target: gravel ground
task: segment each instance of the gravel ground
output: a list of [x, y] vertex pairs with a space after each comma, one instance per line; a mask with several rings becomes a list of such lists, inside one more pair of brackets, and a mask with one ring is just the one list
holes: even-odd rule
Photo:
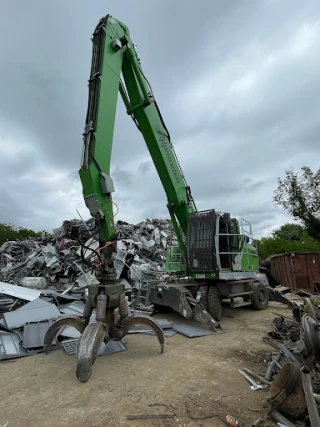
[[[169, 426], [225, 426], [225, 417], [228, 413], [239, 419], [247, 427], [259, 416], [259, 411], [266, 395], [265, 391], [251, 391], [248, 383], [236, 370], [245, 367], [264, 372], [264, 354], [272, 349], [261, 341], [276, 313], [289, 315], [290, 311], [285, 306], [272, 302], [266, 311], [256, 311], [246, 308], [233, 309], [225, 307], [221, 324], [226, 333], [190, 339], [178, 334], [165, 340], [165, 352], [161, 355], [156, 337], [139, 334], [127, 335], [128, 351], [98, 358], [94, 365], [92, 376], [87, 383], [80, 383], [75, 376], [76, 356], [67, 356], [63, 350], [52, 351], [49, 355], [41, 354], [16, 360], [12, 363], [0, 363], [0, 426], [8, 423], [8, 427], [41, 427], [74, 426], [81, 427], [124, 426]], [[172, 411], [176, 415], [171, 419], [127, 421], [126, 414], [146, 414]], [[174, 313], [154, 316], [182, 323], [197, 325], [194, 321], [189, 322]]]

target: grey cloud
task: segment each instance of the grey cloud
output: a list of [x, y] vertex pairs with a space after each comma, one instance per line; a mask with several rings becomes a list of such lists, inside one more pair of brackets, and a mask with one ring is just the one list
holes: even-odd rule
[[150, 170], [153, 166], [152, 161], [150, 160], [145, 161], [140, 163], [138, 168], [139, 170], [140, 171], [144, 173], [147, 172], [151, 171]]
[[[136, 44], [144, 72], [150, 81], [173, 142], [185, 175], [199, 209], [214, 208], [244, 217], [250, 221], [259, 235], [289, 218], [272, 206], [272, 195], [278, 178], [291, 163], [298, 170], [304, 163], [317, 168], [320, 151], [318, 113], [320, 109], [319, 86], [319, 29], [314, 26], [320, 11], [320, 2], [312, 0], [304, 4], [297, 0], [277, 2], [268, 0], [239, 2], [203, 0], [196, 5], [190, 0], [152, 2], [148, 0], [110, 1], [97, 0], [91, 4], [58, 0], [52, 3], [34, 0], [16, 5], [14, 1], [2, 0], [0, 22], [3, 33], [9, 35], [0, 42], [1, 65], [0, 132], [0, 188], [1, 201], [0, 222], [10, 218], [15, 222], [32, 227], [51, 229], [79, 209], [84, 216], [89, 214], [83, 202], [78, 172], [82, 147], [82, 135], [87, 105], [87, 83], [91, 63], [91, 35], [99, 19], [108, 12], [128, 25], [133, 40]], [[165, 194], [143, 138], [126, 112], [119, 97], [110, 171], [117, 188], [113, 198], [120, 208], [119, 219], [137, 222], [147, 217], [168, 217]], [[290, 51], [300, 31], [303, 35], [299, 55]], [[1, 146], [12, 139], [21, 148], [11, 151]], [[263, 63], [276, 55], [277, 62], [268, 68]]]
[[132, 182], [132, 173], [131, 175], [128, 171], [122, 170], [117, 166], [112, 173], [112, 176], [115, 181], [117, 181], [117, 183], [122, 184], [126, 186], [131, 186]]
[[28, 208], [28, 206], [24, 206], [15, 195], [11, 194], [10, 189], [1, 188], [0, 193], [0, 200], [1, 222], [3, 223], [16, 225], [25, 224], [28, 219], [32, 214], [32, 209]]

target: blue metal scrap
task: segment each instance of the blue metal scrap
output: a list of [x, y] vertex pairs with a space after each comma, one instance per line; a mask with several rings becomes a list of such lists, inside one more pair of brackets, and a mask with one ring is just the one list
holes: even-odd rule
[[[106, 344], [102, 343], [101, 344], [98, 354], [98, 356], [124, 351], [128, 350], [127, 349], [125, 342], [122, 340], [118, 341], [110, 341]], [[77, 350], [77, 347], [79, 339], [72, 339], [68, 340], [62, 341], [62, 345], [65, 351], [68, 355], [75, 355]]]
[[6, 322], [7, 327], [13, 329], [18, 328], [22, 326], [27, 322], [44, 320], [53, 319], [61, 316], [60, 312], [54, 304], [51, 304], [39, 298], [33, 301], [14, 311], [5, 313], [4, 318]]
[[190, 338], [204, 336], [210, 335], [213, 333], [210, 331], [204, 330], [196, 327], [185, 325], [172, 324], [173, 329], [177, 332]]
[[[26, 349], [35, 348], [39, 348], [44, 346], [44, 340], [46, 333], [49, 328], [53, 323], [53, 320], [44, 320], [37, 322], [28, 322], [24, 325], [23, 336], [23, 347]], [[56, 337], [53, 341], [53, 344], [57, 344]]]
[[0, 331], [0, 360], [22, 357], [31, 354], [23, 348], [21, 344], [21, 337], [17, 334], [8, 332]]

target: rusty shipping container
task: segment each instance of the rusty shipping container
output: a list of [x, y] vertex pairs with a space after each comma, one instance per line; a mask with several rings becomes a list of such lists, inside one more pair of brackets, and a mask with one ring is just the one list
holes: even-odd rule
[[304, 290], [310, 293], [317, 293], [317, 287], [320, 292], [320, 253], [293, 253], [287, 254], [276, 255], [270, 258], [271, 266], [271, 274], [279, 281], [281, 285], [286, 286], [296, 291], [300, 290]]

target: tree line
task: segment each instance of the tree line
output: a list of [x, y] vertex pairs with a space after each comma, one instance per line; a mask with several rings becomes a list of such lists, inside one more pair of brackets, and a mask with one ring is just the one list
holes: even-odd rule
[[273, 201], [275, 205], [279, 205], [292, 216], [294, 220], [299, 220], [301, 225], [294, 223], [288, 223], [273, 232], [272, 236], [259, 239], [257, 243], [260, 259], [265, 259], [270, 256], [276, 254], [294, 252], [320, 252], [320, 167], [317, 172], [312, 172], [311, 168], [304, 166], [301, 168], [302, 174], [295, 173], [293, 169], [286, 170], [284, 179], [278, 178], [278, 185], [274, 193]]
[[[314, 173], [308, 166], [302, 166], [300, 175], [296, 173], [291, 169], [285, 171], [285, 179], [277, 178], [278, 185], [275, 190], [273, 200], [274, 204], [280, 206], [292, 216], [294, 220], [299, 220], [301, 224], [292, 223], [288, 223], [275, 230], [270, 237], [264, 237], [257, 241], [257, 245], [260, 259], [263, 260], [272, 255], [281, 253], [298, 252], [320, 252], [320, 169]], [[15, 226], [11, 224], [0, 224], [0, 245], [9, 240], [16, 240], [31, 237], [39, 237], [44, 234], [48, 234], [44, 231], [36, 232], [30, 229]]]
[[0, 223], [0, 245], [7, 241], [13, 241], [30, 237], [40, 237], [44, 233], [42, 232], [36, 232], [32, 230], [27, 228], [17, 227], [12, 224], [6, 224]]

